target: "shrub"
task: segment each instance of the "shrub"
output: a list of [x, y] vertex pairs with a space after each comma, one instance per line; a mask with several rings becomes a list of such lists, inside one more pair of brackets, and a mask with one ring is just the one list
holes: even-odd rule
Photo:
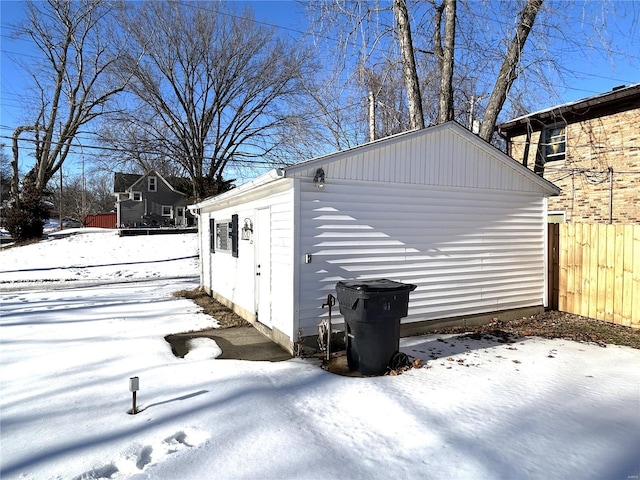
[[20, 242], [42, 237], [44, 226], [44, 221], [49, 217], [50, 209], [48, 205], [44, 202], [39, 194], [32, 188], [24, 188], [21, 197], [18, 201], [12, 201], [9, 206], [5, 222], [5, 226], [16, 242]]

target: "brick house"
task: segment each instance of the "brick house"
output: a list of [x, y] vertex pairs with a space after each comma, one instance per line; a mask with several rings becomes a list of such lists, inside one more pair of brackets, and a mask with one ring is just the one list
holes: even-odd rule
[[156, 171], [151, 170], [142, 175], [119, 173], [114, 173], [114, 193], [116, 197], [117, 227], [180, 227], [195, 225], [195, 217], [185, 208], [192, 202], [192, 198], [186, 193], [189, 185], [185, 179], [176, 178], [166, 179]]
[[562, 195], [549, 198], [549, 222], [619, 223], [624, 224], [640, 223], [640, 83], [626, 87], [618, 87], [609, 92], [577, 101], [553, 107], [520, 117], [497, 126], [498, 133], [505, 139], [509, 155], [562, 189]]

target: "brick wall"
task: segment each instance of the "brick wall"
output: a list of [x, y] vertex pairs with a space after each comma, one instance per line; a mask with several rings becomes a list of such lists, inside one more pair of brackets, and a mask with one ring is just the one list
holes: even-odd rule
[[[544, 178], [553, 182], [562, 189], [561, 196], [549, 198], [549, 210], [564, 211], [568, 222], [605, 223], [609, 222], [610, 200], [610, 182], [608, 168], [613, 167], [612, 196], [612, 223], [629, 224], [640, 223], [640, 108], [567, 125], [565, 160], [550, 162], [545, 165]], [[523, 162], [525, 135], [512, 138], [512, 156], [519, 162]], [[540, 132], [534, 132], [528, 158], [528, 168], [534, 169], [536, 153]]]

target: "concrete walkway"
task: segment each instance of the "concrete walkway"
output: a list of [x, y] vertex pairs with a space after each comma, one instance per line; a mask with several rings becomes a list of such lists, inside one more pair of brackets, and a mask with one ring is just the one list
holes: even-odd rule
[[212, 329], [203, 331], [168, 335], [165, 339], [171, 344], [173, 353], [179, 357], [183, 357], [188, 352], [186, 341], [193, 338], [209, 338], [215, 341], [223, 352], [218, 359], [234, 359], [254, 361], [269, 361], [274, 362], [288, 360], [293, 358], [288, 352], [251, 326]]

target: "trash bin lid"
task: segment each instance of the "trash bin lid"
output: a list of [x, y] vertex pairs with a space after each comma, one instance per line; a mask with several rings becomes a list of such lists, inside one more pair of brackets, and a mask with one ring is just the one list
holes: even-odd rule
[[336, 285], [337, 289], [339, 287], [354, 290], [359, 292], [376, 293], [390, 293], [394, 291], [413, 291], [416, 287], [416, 285], [403, 283], [387, 279], [375, 279], [371, 280], [339, 281]]

